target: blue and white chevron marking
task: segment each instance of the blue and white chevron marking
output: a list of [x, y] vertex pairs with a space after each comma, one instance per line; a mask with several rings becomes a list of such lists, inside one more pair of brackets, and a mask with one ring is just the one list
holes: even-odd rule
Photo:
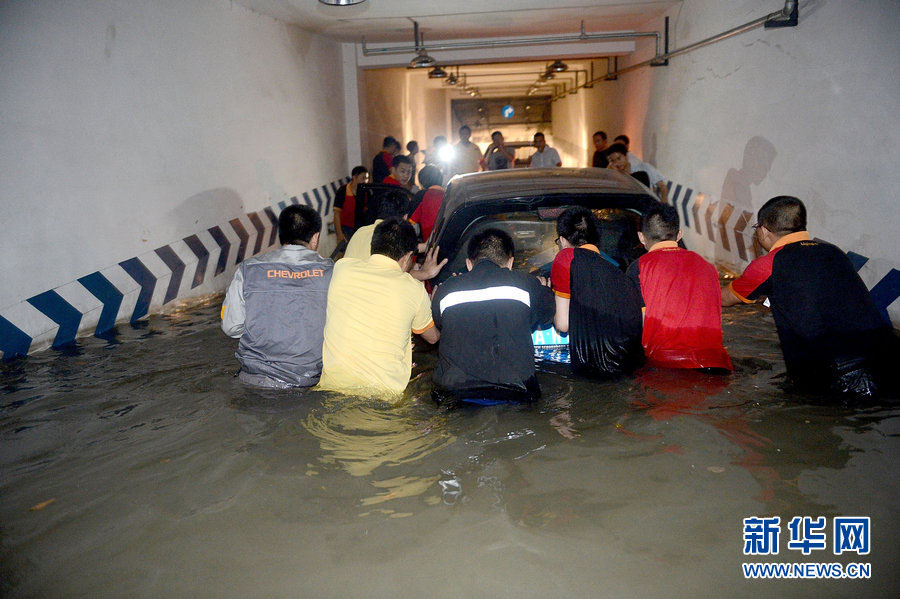
[[[242, 214], [223, 223], [109, 266], [0, 310], [0, 358], [7, 360], [49, 347], [61, 347], [71, 343], [79, 336], [90, 335], [104, 337], [111, 334], [116, 324], [135, 322], [151, 314], [170, 308], [179, 300], [211, 294], [223, 290], [230, 281], [237, 264], [250, 257], [268, 250], [277, 243], [277, 213], [271, 206], [258, 211]], [[323, 186], [302, 194], [305, 203], [316, 208], [324, 218], [330, 215], [336, 188], [350, 179], [342, 178]], [[278, 210], [283, 209], [286, 203], [278, 202]], [[302, 203], [295, 196], [291, 203]]]

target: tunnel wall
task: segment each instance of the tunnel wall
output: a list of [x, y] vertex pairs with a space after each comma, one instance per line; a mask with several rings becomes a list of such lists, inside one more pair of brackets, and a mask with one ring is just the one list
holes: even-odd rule
[[405, 69], [362, 70], [363, 88], [365, 92], [365, 119], [362, 123], [364, 144], [362, 158], [364, 164], [371, 169], [373, 157], [380, 151], [384, 137], [393, 136], [401, 142], [402, 152], [406, 154], [405, 145], [408, 140], [403, 139], [405, 128], [411, 126], [414, 120], [410, 111], [407, 96], [408, 83]]
[[238, 262], [275, 244], [273, 225], [280, 209], [288, 203], [309, 203], [329, 217], [334, 190], [346, 175], [344, 109], [339, 44], [258, 15], [227, 2], [195, 0], [93, 2], [36, 0], [0, 4], [0, 100], [3, 137], [0, 143], [0, 220], [4, 224], [0, 244], [0, 352], [6, 357], [69, 342], [78, 334], [108, 334], [116, 322], [134, 321], [151, 312], [173, 309], [187, 299], [224, 290]]
[[[740, 272], [753, 257], [752, 234], [756, 211], [768, 198], [785, 194], [800, 197], [808, 207], [810, 235], [833, 243], [847, 251], [880, 307], [886, 309], [896, 327], [900, 321], [900, 248], [895, 227], [900, 217], [898, 151], [900, 136], [895, 117], [900, 111], [900, 79], [896, 76], [900, 41], [895, 24], [900, 21], [900, 4], [890, 0], [863, 2], [802, 2], [798, 28], [756, 29], [672, 59], [667, 67], [643, 68], [622, 76], [625, 132], [632, 137], [632, 150], [656, 166], [673, 183], [671, 196], [679, 209], [688, 245], [724, 267]], [[782, 8], [784, 2], [761, 0], [720, 3], [689, 0], [670, 12], [672, 35], [670, 48], [681, 48]], [[631, 64], [652, 56], [649, 41], [624, 63]], [[647, 30], [663, 28], [661, 21], [648, 24]]]
[[[563, 157], [564, 166], [582, 167], [591, 166], [594, 150], [592, 136], [594, 131], [602, 130], [607, 133], [609, 142], [622, 131], [624, 120], [624, 108], [622, 104], [621, 83], [617, 80], [596, 83], [590, 88], [580, 89], [577, 94], [567, 96], [552, 103], [552, 113], [554, 142]], [[599, 60], [594, 62], [606, 72], [605, 60]]]

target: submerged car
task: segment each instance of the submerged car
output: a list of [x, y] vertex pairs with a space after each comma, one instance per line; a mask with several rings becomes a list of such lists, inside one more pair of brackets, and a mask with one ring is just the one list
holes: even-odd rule
[[[438, 284], [452, 276], [466, 271], [466, 248], [471, 237], [488, 228], [498, 228], [510, 234], [516, 246], [513, 268], [547, 276], [554, 258], [559, 249], [557, 244], [556, 219], [566, 208], [580, 206], [592, 209], [600, 222], [601, 238], [598, 249], [623, 270], [644, 251], [637, 236], [641, 215], [657, 201], [650, 190], [632, 177], [609, 169], [579, 168], [552, 168], [548, 169], [513, 169], [469, 174], [454, 177], [449, 184], [428, 243], [429, 247], [439, 246], [439, 260], [447, 258], [448, 262], [432, 283]], [[537, 356], [554, 361], [567, 361], [567, 337], [548, 325], [545, 329], [534, 331], [533, 338]]]

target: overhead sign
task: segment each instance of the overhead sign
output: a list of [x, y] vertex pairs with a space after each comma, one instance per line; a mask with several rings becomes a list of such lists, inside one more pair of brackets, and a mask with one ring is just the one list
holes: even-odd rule
[[502, 109], [502, 113], [503, 117], [508, 119], [513, 117], [515, 113], [514, 109], [512, 105], [505, 105]]

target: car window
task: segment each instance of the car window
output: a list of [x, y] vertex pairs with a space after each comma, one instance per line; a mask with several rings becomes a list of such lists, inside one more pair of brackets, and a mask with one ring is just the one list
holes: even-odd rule
[[[544, 274], [549, 274], [549, 268], [559, 249], [556, 240], [556, 219], [568, 206], [541, 208], [532, 211], [522, 211], [494, 214], [476, 219], [465, 232], [453, 261], [447, 267], [450, 273], [466, 272], [465, 262], [469, 240], [482, 231], [489, 228], [501, 229], [512, 237], [516, 248], [513, 269], [530, 271], [540, 270]], [[601, 239], [598, 247], [623, 269], [640, 254], [637, 232], [638, 215], [628, 210], [603, 209], [594, 211], [600, 225]]]

